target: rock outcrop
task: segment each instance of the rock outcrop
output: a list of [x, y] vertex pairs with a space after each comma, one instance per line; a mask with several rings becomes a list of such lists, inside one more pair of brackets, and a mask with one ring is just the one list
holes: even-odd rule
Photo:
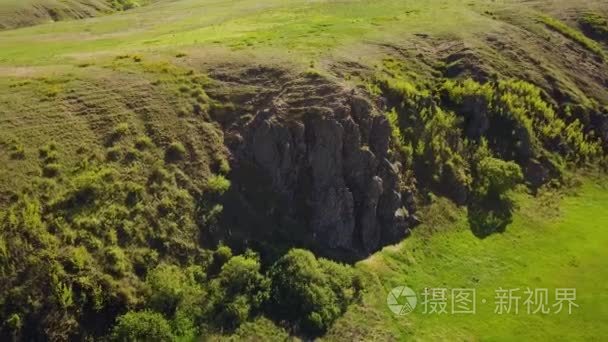
[[272, 225], [276, 227], [250, 227], [247, 231], [270, 237], [284, 236], [296, 245], [305, 245], [323, 254], [348, 259], [364, 257], [387, 244], [396, 242], [409, 234], [409, 230], [417, 221], [413, 214], [414, 208], [413, 197], [402, 184], [400, 163], [392, 159], [390, 149], [391, 129], [387, 120], [370, 101], [353, 90], [346, 89], [317, 75], [308, 75], [303, 78], [289, 83], [273, 98], [268, 107], [257, 112], [251, 120], [233, 133], [230, 146], [233, 155], [232, 168], [238, 171], [231, 175], [233, 196], [226, 213], [236, 222], [235, 214], [241, 216], [238, 225]]

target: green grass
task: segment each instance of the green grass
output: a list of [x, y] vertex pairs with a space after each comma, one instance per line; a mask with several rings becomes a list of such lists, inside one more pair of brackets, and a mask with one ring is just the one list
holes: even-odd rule
[[61, 21], [73, 19], [80, 19], [92, 17], [102, 14], [107, 14], [117, 11], [121, 11], [131, 9], [146, 4], [150, 0], [0, 0], [0, 29], [11, 29], [57, 21]]
[[[331, 49], [360, 41], [367, 38], [381, 41], [405, 33], [431, 30], [443, 35], [470, 35], [494, 26], [492, 19], [482, 15], [471, 7], [462, 5], [459, 1], [447, 1], [433, 0], [422, 3], [414, 0], [400, 1], [393, 0], [336, 2], [332, 1], [310, 1], [298, 0], [287, 3], [275, 0], [261, 2], [252, 0], [221, 2], [206, 0], [182, 0], [178, 1], [160, 1], [154, 4], [116, 15], [82, 21], [74, 21], [55, 23], [6, 32], [0, 38], [0, 63], [16, 64], [45, 64], [63, 62], [83, 57], [82, 53], [104, 54], [115, 51], [150, 49], [159, 50], [183, 47], [268, 50], [277, 53], [279, 49], [286, 50], [289, 58], [299, 58], [295, 53], [305, 53], [306, 58], [326, 53]], [[441, 26], [433, 25], [438, 14], [444, 19]], [[486, 0], [476, 0], [482, 5]]]
[[[426, 223], [417, 229], [413, 237], [396, 246], [387, 248], [356, 266], [373, 284], [362, 304], [353, 307], [336, 325], [325, 339], [330, 340], [368, 340], [372, 338], [386, 338], [419, 340], [423, 341], [470, 340], [510, 341], [555, 340], [582, 341], [600, 339], [608, 333], [608, 308], [605, 303], [608, 289], [608, 277], [605, 261], [608, 256], [608, 231], [604, 228], [608, 222], [608, 181], [604, 178], [600, 181], [586, 179], [579, 188], [562, 196], [547, 192], [536, 199], [524, 194], [517, 195], [518, 210], [512, 223], [503, 234], [497, 234], [482, 240], [472, 236], [464, 211], [440, 199], [425, 215]], [[394, 316], [386, 307], [386, 295], [392, 287], [406, 285], [421, 293], [424, 288], [475, 288], [477, 293], [477, 313], [473, 315], [437, 315], [423, 314], [421, 305], [409, 316]], [[494, 313], [495, 289], [500, 288], [549, 288], [549, 303], [552, 303], [554, 288], [576, 288], [578, 309], [571, 314], [528, 315], [521, 301], [519, 314], [498, 315]], [[480, 302], [486, 298], [486, 305]]]
[[551, 28], [562, 34], [567, 37], [575, 41], [579, 44], [595, 54], [603, 60], [606, 58], [605, 52], [603, 48], [600, 44], [584, 35], [583, 33], [576, 29], [571, 27], [560, 21], [554, 18], [546, 16], [541, 16], [541, 21]]
[[5, 0], [0, 0], [0, 29], [9, 29], [56, 21], [71, 19], [77, 19], [95, 16], [101, 13], [110, 13], [113, 9], [107, 0], [102, 0]]

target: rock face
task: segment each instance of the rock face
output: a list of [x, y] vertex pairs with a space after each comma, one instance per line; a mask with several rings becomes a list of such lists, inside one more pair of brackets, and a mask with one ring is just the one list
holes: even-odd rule
[[[391, 129], [387, 120], [368, 100], [351, 90], [347, 90], [318, 76], [308, 76], [286, 85], [270, 104], [239, 130], [237, 142], [230, 146], [233, 154], [233, 169], [242, 171], [234, 173], [232, 180], [240, 208], [229, 208], [227, 212], [258, 216], [247, 220], [252, 224], [273, 224], [297, 244], [302, 244], [326, 254], [350, 258], [363, 257], [406, 236], [416, 219], [412, 214], [413, 208], [412, 194], [400, 190], [401, 163], [391, 160], [389, 152]], [[271, 230], [270, 235], [279, 234]], [[266, 203], [259, 203], [262, 197]]]

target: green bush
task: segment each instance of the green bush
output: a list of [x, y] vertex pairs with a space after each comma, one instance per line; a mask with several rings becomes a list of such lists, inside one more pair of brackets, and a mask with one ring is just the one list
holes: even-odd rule
[[39, 155], [40, 159], [43, 159], [45, 163], [52, 163], [57, 161], [58, 157], [56, 146], [54, 143], [49, 143], [39, 148]]
[[206, 186], [206, 188], [210, 193], [218, 195], [222, 195], [223, 194], [230, 188], [231, 182], [222, 175], [212, 175], [208, 180]]
[[119, 275], [123, 275], [127, 273], [130, 268], [130, 263], [124, 252], [121, 248], [117, 247], [108, 247], [105, 252], [107, 266], [110, 271], [115, 274]]
[[169, 323], [161, 314], [149, 311], [142, 311], [138, 312], [129, 312], [117, 319], [117, 322], [112, 331], [111, 337], [113, 341], [128, 342], [146, 341], [153, 342], [161, 342], [172, 341], [174, 337]]
[[464, 152], [464, 143], [461, 137], [461, 133], [456, 116], [452, 113], [437, 108], [434, 110], [423, 110], [420, 115], [425, 123], [423, 132], [417, 142], [415, 149], [415, 164], [417, 171], [417, 176], [421, 179], [427, 179], [428, 182], [434, 183], [446, 188], [452, 187], [462, 189], [460, 192], [464, 192], [470, 183], [469, 168], [467, 161], [463, 158]]
[[120, 138], [125, 136], [129, 134], [130, 130], [129, 124], [127, 123], [118, 123], [114, 128], [112, 132], [112, 135], [117, 138]]
[[251, 304], [245, 296], [241, 295], [238, 295], [222, 304], [220, 309], [216, 317], [216, 320], [220, 326], [233, 330], [237, 328], [249, 318], [250, 313], [252, 310]]
[[[146, 278], [146, 284], [150, 292], [147, 304], [150, 308], [162, 313], [169, 317], [173, 316], [184, 299], [188, 297], [198, 297], [202, 296], [202, 289], [197, 281], [203, 279], [195, 279], [190, 272], [190, 275], [178, 266], [162, 263], [149, 272]], [[196, 273], [202, 274], [202, 270]]]
[[22, 160], [26, 158], [26, 155], [24, 146], [20, 144], [16, 144], [11, 147], [10, 155], [11, 159], [16, 160]]
[[52, 178], [57, 176], [60, 174], [61, 166], [61, 165], [55, 163], [51, 163], [43, 166], [42, 173], [44, 177]]
[[209, 274], [216, 275], [220, 271], [224, 264], [228, 262], [233, 256], [231, 248], [223, 245], [218, 247], [216, 251], [214, 251], [211, 264], [209, 268]]
[[462, 137], [459, 119], [453, 113], [446, 111], [435, 105], [428, 91], [420, 90], [408, 81], [400, 79], [384, 79], [377, 82], [392, 109], [386, 113], [391, 128], [393, 145], [397, 147], [403, 160], [407, 164], [412, 164], [417, 181], [423, 186], [461, 202], [465, 200], [468, 187], [470, 183], [469, 167], [464, 155], [464, 142]]
[[182, 143], [178, 142], [172, 142], [167, 148], [165, 156], [167, 161], [168, 161], [172, 162], [181, 160], [185, 158], [186, 154], [186, 149]]
[[211, 285], [216, 293], [216, 297], [213, 311], [216, 323], [220, 326], [232, 329], [236, 328], [254, 313], [259, 311], [268, 298], [270, 289], [270, 280], [260, 272], [261, 265], [256, 255], [241, 255], [233, 257], [223, 265], [220, 272]]
[[92, 265], [93, 265], [93, 259], [91, 255], [83, 245], [78, 247], [71, 247], [68, 252], [66, 258], [65, 264], [66, 270], [76, 273], [84, 270]]
[[583, 126], [577, 121], [566, 123], [569, 116], [567, 112], [560, 117], [554, 108], [544, 99], [541, 89], [529, 83], [516, 80], [503, 80], [481, 84], [469, 79], [462, 82], [446, 81], [442, 88], [447, 103], [455, 108], [458, 114], [464, 117], [467, 126], [464, 129], [468, 138], [476, 140], [486, 138], [490, 147], [499, 157], [516, 161], [521, 164], [540, 157], [544, 150], [564, 154], [570, 161], [587, 161], [595, 158], [601, 150], [600, 143], [587, 134]]
[[391, 136], [393, 144], [404, 159], [406, 165], [411, 165], [413, 161], [413, 149], [411, 143], [406, 141], [401, 131], [399, 120], [399, 115], [394, 108], [385, 114], [387, 118], [391, 129]]
[[106, 157], [107, 161], [114, 162], [116, 162], [122, 159], [123, 153], [122, 148], [118, 146], [116, 146], [108, 149], [106, 153]]
[[482, 238], [496, 232], [503, 232], [512, 219], [513, 203], [509, 195], [510, 191], [523, 181], [523, 174], [521, 168], [516, 163], [505, 161], [490, 156], [483, 145], [478, 152], [479, 159], [476, 166], [475, 179], [472, 195], [473, 195], [469, 202], [468, 211], [469, 222], [472, 230], [475, 235]]
[[65, 190], [55, 199], [55, 203], [50, 203], [50, 207], [58, 207], [55, 209], [73, 210], [77, 208], [82, 208], [90, 205], [94, 205], [96, 202], [101, 201], [114, 194], [111, 188], [116, 179], [117, 175], [115, 169], [105, 168], [86, 170], [76, 175], [70, 179], [70, 184], [65, 186]]
[[[204, 180], [195, 180], [176, 165], [165, 166], [161, 156], [145, 140], [140, 153], [136, 163], [106, 163], [99, 149], [80, 149], [79, 157], [84, 161], [74, 165], [69, 157], [61, 167], [61, 177], [47, 178], [33, 174], [32, 182], [22, 189], [15, 189], [15, 195], [0, 208], [0, 272], [13, 290], [0, 293], [0, 301], [5, 309], [0, 315], [0, 336], [6, 336], [9, 314], [18, 313], [22, 327], [20, 337], [36, 340], [105, 339], [102, 333], [111, 330], [117, 314], [135, 308], [157, 310], [169, 327], [170, 338], [166, 334], [158, 340], [166, 340], [175, 336], [199, 336], [198, 328], [215, 322], [210, 309], [213, 296], [207, 294], [205, 272], [194, 264], [206, 265], [208, 256], [200, 245], [200, 218], [207, 212], [197, 206]], [[37, 150], [42, 171], [60, 168], [56, 162], [57, 148], [50, 144]], [[149, 340], [146, 327], [130, 335], [131, 327], [123, 328], [129, 322], [127, 315], [115, 330], [118, 340]], [[134, 150], [125, 139], [115, 146], [125, 150]], [[95, 327], [82, 323], [86, 317], [96, 317]], [[9, 140], [0, 147], [8, 149], [16, 142]], [[229, 303], [240, 304], [235, 293]]]
[[319, 260], [309, 251], [297, 249], [293, 249], [280, 259], [271, 267], [269, 274], [272, 282], [271, 299], [269, 308], [271, 315], [297, 325], [306, 335], [317, 336], [324, 333], [339, 316], [345, 311], [347, 307], [359, 294], [360, 284], [348, 267], [327, 261]]
[[139, 150], [141, 151], [149, 149], [153, 147], [154, 145], [153, 141], [147, 136], [143, 135], [138, 137], [137, 138], [135, 142], [135, 147]]
[[23, 324], [23, 323], [19, 314], [13, 314], [6, 320], [5, 324], [7, 327], [11, 332], [12, 333], [16, 333], [22, 328]]
[[504, 198], [507, 192], [515, 188], [515, 186], [523, 181], [523, 174], [521, 168], [516, 163], [504, 161], [493, 157], [487, 157], [482, 159], [477, 167], [477, 173], [475, 191], [480, 197], [488, 197], [497, 199]]
[[141, 4], [139, 0], [110, 0], [110, 4], [115, 10], [122, 11], [128, 10], [137, 7], [139, 7]]
[[162, 184], [166, 182], [170, 182], [173, 178], [171, 174], [166, 169], [159, 165], [154, 165], [148, 179], [149, 184], [158, 184], [158, 185]]

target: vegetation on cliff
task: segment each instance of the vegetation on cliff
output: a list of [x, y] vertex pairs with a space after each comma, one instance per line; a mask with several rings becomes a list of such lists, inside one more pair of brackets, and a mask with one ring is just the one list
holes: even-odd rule
[[[600, 265], [606, 240], [597, 225], [604, 223], [606, 154], [608, 147], [606, 4], [580, 1], [565, 3], [473, 0], [472, 6], [449, 0], [409, 1], [240, 1], [159, 0], [131, 11], [87, 20], [57, 22], [0, 33], [0, 340], [109, 340], [284, 339], [290, 336], [336, 340], [420, 338], [502, 338], [525, 325], [510, 316], [496, 333], [482, 323], [469, 330], [463, 320], [422, 319], [415, 315], [403, 325], [385, 309], [385, 292], [395, 286], [481, 286], [485, 296], [496, 279], [518, 287], [539, 279], [552, 286], [568, 280], [562, 274], [581, 280], [589, 312], [568, 323], [560, 316], [534, 318], [534, 325], [556, 328], [524, 336], [541, 339], [578, 324], [590, 328], [580, 336], [591, 338], [595, 327], [608, 326], [593, 299], [606, 281]], [[10, 28], [44, 21], [86, 17], [138, 7], [149, 1], [74, 1], [1, 2], [0, 27]], [[413, 233], [415, 240], [381, 250]], [[477, 322], [496, 322], [484, 311]], [[571, 196], [567, 189], [580, 189], [581, 198]], [[577, 186], [573, 172], [586, 175]]]

